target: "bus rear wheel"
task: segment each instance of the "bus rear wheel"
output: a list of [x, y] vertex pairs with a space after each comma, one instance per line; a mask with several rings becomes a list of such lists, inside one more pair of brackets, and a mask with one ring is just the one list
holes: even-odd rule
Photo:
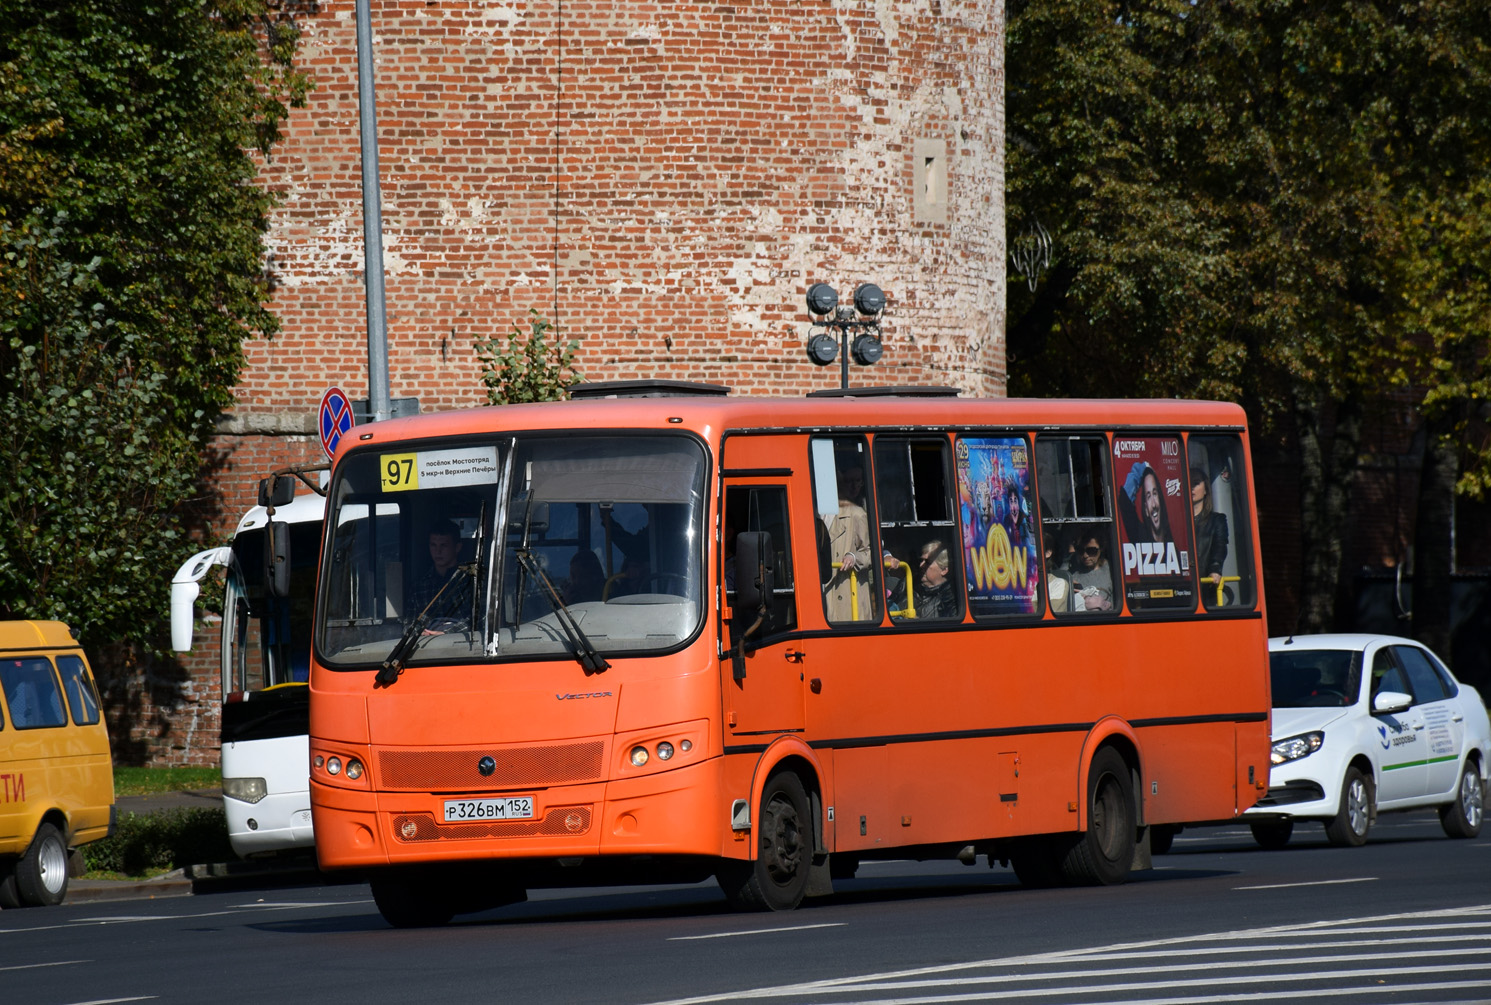
[[1088, 781], [1088, 827], [1067, 852], [1062, 863], [1062, 873], [1071, 885], [1112, 885], [1126, 882], [1132, 865], [1136, 836], [1136, 824], [1132, 780], [1128, 766], [1115, 749], [1107, 747], [1098, 752], [1090, 767]]
[[385, 920], [394, 928], [433, 927], [447, 924], [453, 917], [455, 912], [449, 898], [443, 895], [434, 883], [421, 881], [419, 877], [394, 872], [371, 878], [370, 884], [374, 901]]
[[68, 851], [61, 833], [52, 823], [42, 823], [38, 828], [32, 842], [20, 859], [15, 862], [12, 871], [0, 880], [0, 906], [7, 908], [35, 906], [55, 906], [64, 900], [68, 886]]
[[1250, 824], [1250, 831], [1257, 844], [1265, 850], [1277, 850], [1287, 846], [1291, 837], [1294, 824], [1290, 818], [1276, 820], [1255, 821]]
[[756, 857], [753, 862], [728, 861], [720, 866], [716, 877], [731, 906], [739, 910], [791, 911], [800, 904], [806, 892], [814, 851], [809, 803], [802, 781], [792, 771], [779, 771], [768, 779], [762, 793], [756, 829], [757, 838]]

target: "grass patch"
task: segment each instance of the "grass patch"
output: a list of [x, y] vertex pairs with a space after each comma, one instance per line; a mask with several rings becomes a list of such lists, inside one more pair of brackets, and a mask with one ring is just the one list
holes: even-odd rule
[[115, 796], [132, 796], [166, 792], [221, 788], [221, 772], [218, 768], [189, 767], [147, 768], [143, 767], [117, 767], [113, 769]]
[[124, 813], [117, 819], [115, 832], [111, 837], [82, 846], [89, 879], [145, 878], [193, 865], [232, 861], [236, 858], [228, 839], [225, 815], [220, 808], [180, 808], [146, 814]]

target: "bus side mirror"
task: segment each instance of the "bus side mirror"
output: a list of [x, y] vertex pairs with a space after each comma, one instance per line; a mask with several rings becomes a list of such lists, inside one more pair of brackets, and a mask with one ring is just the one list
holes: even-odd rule
[[742, 612], [754, 612], [768, 604], [773, 594], [774, 584], [774, 554], [770, 533], [758, 531], [740, 532], [736, 538], [735, 608]]
[[288, 523], [271, 521], [267, 526], [267, 567], [265, 571], [265, 590], [271, 596], [283, 598], [289, 596], [291, 560], [290, 549], [290, 527]]
[[262, 479], [259, 484], [258, 497], [258, 505], [268, 508], [285, 506], [293, 501], [295, 494], [295, 478], [288, 476], [282, 476], [276, 475], [269, 479]]

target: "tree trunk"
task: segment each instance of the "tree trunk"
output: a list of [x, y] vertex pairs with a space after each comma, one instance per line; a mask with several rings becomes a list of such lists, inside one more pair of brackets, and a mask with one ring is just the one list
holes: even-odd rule
[[1334, 404], [1334, 428], [1329, 436], [1326, 432], [1326, 411], [1332, 403], [1322, 401], [1319, 391], [1298, 384], [1294, 396], [1295, 419], [1300, 453], [1301, 548], [1302, 561], [1300, 606], [1295, 633], [1330, 632], [1349, 625], [1349, 614], [1338, 610], [1345, 585], [1341, 578], [1343, 539], [1349, 511], [1350, 490], [1357, 465], [1361, 408], [1359, 399], [1354, 395]]
[[1453, 435], [1455, 421], [1449, 415], [1425, 419], [1426, 439], [1419, 486], [1413, 544], [1414, 562], [1412, 580], [1412, 630], [1414, 637], [1448, 661], [1450, 657], [1452, 574], [1454, 570], [1454, 490], [1458, 475], [1458, 452]]

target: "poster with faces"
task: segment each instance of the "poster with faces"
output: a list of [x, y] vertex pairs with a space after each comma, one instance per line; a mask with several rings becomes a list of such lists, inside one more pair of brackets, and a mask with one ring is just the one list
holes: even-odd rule
[[1119, 517], [1120, 540], [1118, 565], [1130, 609], [1174, 607], [1194, 610], [1196, 598], [1192, 565], [1191, 521], [1186, 458], [1180, 439], [1173, 436], [1141, 437], [1121, 436], [1114, 439], [1113, 470]]

